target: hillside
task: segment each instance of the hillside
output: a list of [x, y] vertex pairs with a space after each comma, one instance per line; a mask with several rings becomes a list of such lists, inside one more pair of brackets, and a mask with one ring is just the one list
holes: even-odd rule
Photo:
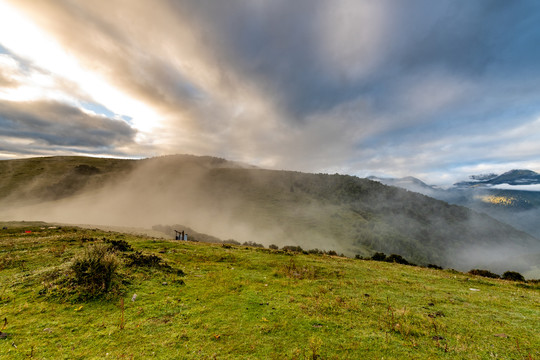
[[259, 169], [215, 158], [181, 155], [134, 161], [130, 160], [78, 158], [43, 158], [0, 162], [2, 169], [0, 185], [1, 219], [31, 219], [66, 222], [150, 227], [157, 224], [181, 224], [221, 239], [234, 239], [241, 242], [252, 241], [266, 245], [298, 245], [306, 249], [334, 250], [349, 256], [359, 255], [368, 256], [377, 251], [400, 254], [409, 260], [421, 264], [435, 263], [442, 266], [467, 270], [496, 262], [505, 270], [528, 271], [531, 264], [513, 264], [505, 260], [540, 248], [538, 240], [482, 214], [421, 195], [353, 176], [302, 173]]
[[398, 178], [386, 178], [368, 177], [371, 179], [387, 185], [395, 186], [426, 195], [453, 204], [467, 207], [476, 211], [484, 213], [519, 230], [524, 231], [536, 238], [540, 238], [540, 228], [537, 224], [540, 213], [540, 193], [537, 182], [540, 175], [530, 170], [513, 170], [500, 175], [492, 173], [483, 175], [470, 175], [470, 181], [457, 182], [454, 187], [444, 189], [424, 183], [418, 179], [412, 177]]
[[[0, 359], [135, 359], [144, 358], [167, 359], [393, 359], [479, 359], [483, 358], [534, 359], [540, 356], [540, 336], [538, 325], [540, 298], [537, 284], [488, 279], [448, 270], [439, 270], [323, 255], [307, 255], [251, 247], [183, 242], [66, 226], [28, 223], [0, 223]], [[117, 264], [106, 287], [93, 287], [92, 277], [102, 274], [80, 266], [87, 259], [102, 259], [102, 264]], [[101, 257], [95, 257], [96, 249], [108, 249]]]
[[30, 202], [54, 200], [71, 196], [81, 192], [84, 188], [98, 188], [124, 176], [132, 170], [135, 161], [129, 160], [82, 157], [49, 157], [11, 160], [7, 161], [0, 161], [0, 200], [4, 204], [12, 202]]

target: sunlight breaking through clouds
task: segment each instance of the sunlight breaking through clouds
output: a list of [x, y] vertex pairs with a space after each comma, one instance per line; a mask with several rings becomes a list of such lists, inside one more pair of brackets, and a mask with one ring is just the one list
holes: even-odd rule
[[[540, 115], [540, 68], [539, 31], [540, 2], [526, 0], [518, 2], [470, 2], [459, 5], [450, 0], [417, 0], [406, 4], [398, 0], [370, 1], [360, 0], [310, 1], [263, 0], [259, 1], [225, 0], [215, 2], [115, 0], [84, 2], [61, 0], [0, 0], [0, 98], [0, 102], [54, 102], [68, 105], [98, 120], [101, 115], [132, 128], [136, 134], [116, 147], [85, 149], [99, 155], [148, 156], [176, 153], [212, 155], [274, 168], [321, 172], [341, 171], [357, 175], [421, 176], [426, 180], [452, 182], [471, 168], [540, 167], [533, 157], [540, 139], [534, 121]], [[25, 156], [28, 150], [13, 144], [1, 157]], [[59, 147], [48, 151], [77, 153], [78, 148]], [[32, 154], [44, 151], [36, 146]]]
[[[27, 62], [25, 71], [12, 62], [2, 68], [14, 71], [18, 86], [1, 92], [2, 99], [16, 101], [24, 101], [48, 99], [70, 103], [80, 107], [80, 103], [75, 96], [79, 95], [102, 104], [111, 109], [117, 114], [130, 116], [138, 129], [149, 132], [160, 118], [154, 110], [142, 103], [128, 96], [120, 90], [112, 86], [99, 74], [81, 66], [75, 57], [59, 44], [50, 36], [15, 9], [5, 3], [0, 2], [0, 43]], [[74, 86], [78, 94], [70, 93]]]

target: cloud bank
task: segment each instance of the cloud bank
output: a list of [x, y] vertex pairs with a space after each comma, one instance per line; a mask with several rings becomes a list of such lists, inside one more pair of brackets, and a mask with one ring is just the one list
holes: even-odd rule
[[[32, 25], [50, 39], [50, 47], [37, 54], [22, 45], [33, 40], [15, 33], [0, 35], [0, 120], [10, 126], [0, 129], [0, 138], [27, 139], [23, 148], [13, 141], [1, 150], [4, 157], [23, 156], [29, 147], [39, 154], [43, 143], [58, 152], [84, 152], [102, 155], [147, 156], [171, 153], [209, 154], [269, 167], [321, 172], [339, 172], [361, 175], [418, 176], [430, 182], [449, 183], [470, 173], [487, 170], [499, 172], [518, 167], [540, 171], [540, 134], [539, 128], [540, 114], [540, 47], [540, 2], [481, 1], [469, 2], [414, 0], [408, 1], [304, 0], [140, 1], [115, 0], [84, 2], [65, 0], [0, 0], [0, 4], [31, 24], [22, 29], [21, 21], [10, 26], [29, 32]], [[73, 58], [76, 65], [56, 66], [63, 57]], [[56, 62], [44, 59], [45, 53], [55, 53]], [[74, 76], [62, 70], [72, 66]], [[70, 137], [56, 136], [63, 133], [74, 134]]]

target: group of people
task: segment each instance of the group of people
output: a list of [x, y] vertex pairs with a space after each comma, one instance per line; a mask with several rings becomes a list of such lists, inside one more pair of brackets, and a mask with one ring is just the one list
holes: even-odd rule
[[176, 236], [175, 235], [175, 240], [188, 240], [188, 234], [183, 231], [180, 232], [180, 231], [175, 230]]

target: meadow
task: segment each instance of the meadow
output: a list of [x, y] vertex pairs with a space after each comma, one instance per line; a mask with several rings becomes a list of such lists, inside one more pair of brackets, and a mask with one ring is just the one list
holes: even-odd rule
[[[538, 283], [509, 281], [479, 277], [452, 270], [442, 270], [319, 254], [307, 254], [238, 245], [201, 243], [42, 223], [0, 223], [0, 359], [380, 359], [536, 359], [540, 357], [540, 290]], [[110, 283], [92, 293], [87, 285], [76, 281], [76, 263], [95, 248], [105, 249], [116, 265]]]

